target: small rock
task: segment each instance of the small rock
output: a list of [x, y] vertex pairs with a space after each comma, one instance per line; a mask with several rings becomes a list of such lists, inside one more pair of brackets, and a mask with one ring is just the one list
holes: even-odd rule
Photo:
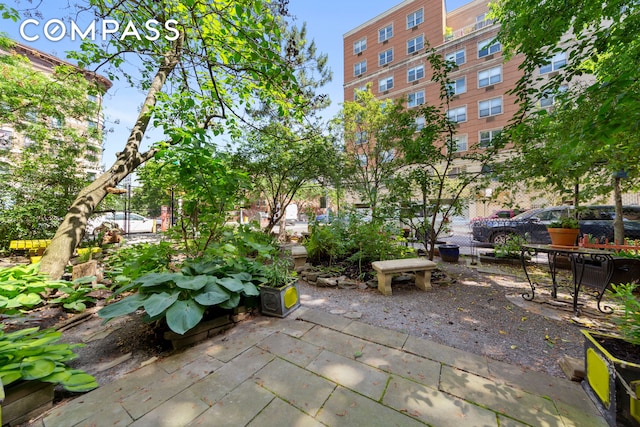
[[345, 314], [344, 313], [344, 317], [356, 320], [361, 318], [362, 317], [362, 313], [358, 312], [349, 312]]
[[317, 282], [317, 286], [322, 287], [334, 287], [338, 285], [337, 280], [336, 278], [318, 277]]
[[378, 283], [377, 279], [371, 279], [366, 282], [366, 285], [370, 288], [376, 288], [378, 287]]
[[347, 279], [346, 277], [342, 276], [337, 280], [337, 284], [340, 289], [354, 289], [358, 287], [358, 283], [354, 280], [352, 279]]
[[331, 310], [330, 313], [336, 315], [343, 315], [347, 313], [346, 310], [338, 309], [333, 309], [335, 310]]

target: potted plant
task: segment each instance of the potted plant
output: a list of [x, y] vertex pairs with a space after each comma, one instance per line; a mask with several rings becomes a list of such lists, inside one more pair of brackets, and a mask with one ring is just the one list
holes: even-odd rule
[[622, 284], [617, 286], [613, 286], [615, 299], [621, 302], [624, 311], [616, 321], [621, 336], [599, 333], [586, 330], [582, 331], [585, 337], [585, 365], [586, 377], [582, 384], [588, 394], [603, 414], [610, 426], [635, 426], [640, 425], [640, 301], [634, 292], [637, 285], [633, 284]]
[[266, 315], [284, 317], [300, 306], [299, 294], [295, 272], [292, 271], [290, 260], [282, 258], [277, 258], [270, 264], [265, 266], [265, 280], [260, 287], [261, 312]]
[[91, 390], [99, 386], [94, 377], [80, 370], [70, 368], [65, 362], [75, 359], [77, 355], [72, 350], [82, 344], [57, 343], [62, 334], [52, 329], [29, 328], [6, 333], [0, 327], [0, 387], [4, 396], [2, 403], [2, 425], [16, 425], [26, 421], [31, 417], [38, 415], [51, 407], [54, 396], [54, 387], [57, 383], [70, 392], [82, 392]]
[[578, 220], [572, 217], [564, 217], [551, 222], [547, 227], [551, 240], [551, 245], [562, 246], [575, 246], [578, 236], [580, 232]]

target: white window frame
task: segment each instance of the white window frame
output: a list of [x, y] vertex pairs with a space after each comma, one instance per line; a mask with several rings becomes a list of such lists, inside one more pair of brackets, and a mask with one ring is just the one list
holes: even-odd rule
[[467, 134], [462, 134], [464, 135], [457, 135], [453, 137], [453, 139], [456, 143], [456, 151], [454, 152], [459, 152], [468, 151], [468, 138]]
[[563, 67], [567, 64], [567, 59], [566, 52], [559, 52], [549, 59], [549, 64], [543, 65], [539, 67], [539, 74], [545, 74], [553, 72], [558, 70]]
[[424, 128], [426, 124], [426, 119], [423, 117], [417, 117], [415, 118], [416, 132], [417, 132]]
[[367, 47], [367, 38], [365, 37], [363, 38], [358, 40], [353, 44], [354, 54], [356, 54], [356, 55], [365, 51]]
[[357, 161], [361, 167], [366, 167], [368, 164], [368, 159], [366, 154], [358, 154], [355, 156]]
[[[419, 35], [407, 41], [407, 54], [409, 55], [419, 51], [419, 50], [424, 48], [424, 35]], [[419, 48], [418, 46], [419, 43]]]
[[391, 48], [379, 53], [379, 66], [383, 66], [392, 62], [393, 60], [393, 48]]
[[418, 106], [424, 104], [425, 100], [425, 92], [424, 90], [420, 90], [409, 94], [407, 98], [407, 106], [410, 108]]
[[[456, 51], [445, 56], [445, 60], [452, 62], [454, 62], [458, 67], [466, 62], [466, 51], [465, 49], [461, 49], [457, 51]], [[461, 56], [462, 60], [460, 62], [459, 60], [459, 56]]]
[[393, 24], [390, 24], [378, 30], [378, 41], [381, 43], [388, 40], [393, 37]]
[[[480, 147], [484, 148], [488, 146], [493, 140], [495, 138], [502, 132], [502, 129], [493, 129], [491, 130], [483, 130], [478, 132], [478, 143]], [[483, 140], [483, 134], [488, 134], [488, 140], [486, 137], [484, 141]]]
[[381, 151], [379, 154], [380, 159], [382, 163], [387, 163], [392, 161], [395, 159], [396, 151], [394, 148], [390, 148], [392, 149]]
[[366, 131], [359, 131], [355, 132], [355, 145], [362, 145], [367, 143], [368, 141], [368, 135]]
[[466, 92], [467, 91], [466, 80], [466, 76], [462, 76], [457, 79], [453, 80], [451, 84], [448, 85], [450, 95], [453, 96], [461, 94]]
[[560, 93], [566, 92], [569, 88], [565, 85], [561, 85], [556, 92], [545, 91], [542, 95], [539, 101], [540, 108], [546, 108], [551, 107], [555, 104], [556, 98]]
[[[502, 82], [502, 65], [478, 71], [478, 88], [494, 85]], [[486, 80], [486, 82], [482, 81]]]
[[367, 87], [366, 85], [354, 89], [354, 100], [357, 100], [358, 91], [366, 92], [367, 91]]
[[367, 60], [364, 60], [354, 64], [354, 76], [358, 76], [363, 74], [366, 73], [367, 69]]
[[[490, 117], [502, 114], [503, 110], [503, 101], [502, 97], [498, 97], [485, 100], [478, 102], [478, 117], [483, 118]], [[483, 114], [483, 111], [486, 111], [486, 114]]]
[[407, 70], [407, 82], [411, 83], [412, 82], [417, 81], [424, 77], [425, 74], [424, 65], [418, 65]]
[[378, 80], [378, 86], [379, 92], [384, 92], [389, 90], [393, 88], [394, 86], [394, 78], [393, 76], [389, 76]]
[[[447, 116], [451, 122], [457, 123], [461, 123], [466, 122], [468, 118], [467, 115], [467, 107], [466, 105], [458, 107], [449, 109], [447, 112]], [[460, 117], [464, 117], [461, 120]]]
[[410, 29], [424, 22], [424, 10], [425, 9], [421, 8], [416, 11], [407, 15], [407, 29]]
[[[493, 54], [501, 51], [501, 45], [499, 41], [496, 41], [492, 38], [481, 41], [477, 43], [478, 54], [478, 58], [482, 58]], [[482, 52], [486, 49], [486, 53]], [[493, 40], [494, 42], [490, 44]]]

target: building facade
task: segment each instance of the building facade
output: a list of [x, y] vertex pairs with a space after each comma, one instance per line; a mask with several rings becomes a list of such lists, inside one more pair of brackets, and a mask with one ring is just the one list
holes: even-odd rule
[[[368, 83], [377, 99], [407, 98], [407, 109], [425, 103], [438, 106], [440, 102], [438, 85], [430, 80], [431, 73], [427, 59], [426, 46], [433, 48], [447, 59], [456, 63], [457, 67], [449, 76], [454, 94], [447, 113], [449, 118], [457, 123], [457, 145], [459, 151], [478, 149], [492, 140], [510, 120], [519, 108], [516, 97], [508, 93], [522, 75], [518, 68], [523, 59], [517, 56], [505, 62], [500, 43], [494, 40], [500, 26], [488, 18], [488, 0], [475, 0], [450, 12], [446, 11], [444, 0], [406, 0], [344, 34], [344, 101], [354, 100], [355, 91], [365, 89]], [[470, 218], [487, 215], [503, 206], [508, 201], [492, 198], [492, 188], [487, 188], [484, 194], [470, 198], [466, 215]], [[538, 77], [551, 76], [566, 64], [566, 53], [562, 52], [550, 59], [550, 64], [539, 68]], [[551, 201], [524, 199], [516, 202], [524, 209], [546, 204]], [[553, 105], [553, 97], [545, 97], [538, 102], [542, 109]], [[472, 172], [481, 166], [468, 163], [455, 166]]]
[[[94, 179], [103, 172], [102, 159], [102, 139], [94, 135], [101, 135], [104, 127], [104, 117], [102, 111], [102, 93], [106, 92], [112, 85], [111, 81], [104, 77], [97, 74], [81, 70], [86, 79], [99, 85], [102, 90], [94, 95], [87, 94], [88, 100], [96, 103], [97, 107], [95, 114], [82, 120], [71, 118], [65, 119], [64, 123], [59, 123], [51, 117], [51, 127], [71, 127], [85, 135], [87, 143], [87, 155], [77, 159], [89, 179]], [[30, 65], [36, 70], [45, 74], [52, 74], [55, 68], [61, 65], [75, 67], [74, 65], [49, 54], [21, 44], [17, 42], [12, 48], [13, 52], [24, 56], [29, 59]], [[0, 123], [0, 163], [7, 158], [8, 153], [19, 153], [33, 142], [27, 137], [15, 129], [15, 124], [7, 123]], [[0, 55], [10, 53], [0, 50]], [[95, 129], [100, 132], [90, 132]]]

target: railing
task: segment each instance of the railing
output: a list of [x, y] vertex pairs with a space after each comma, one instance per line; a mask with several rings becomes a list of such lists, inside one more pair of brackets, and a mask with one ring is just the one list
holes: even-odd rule
[[636, 240], [632, 240], [626, 239], [625, 244], [618, 244], [610, 243], [606, 238], [602, 243], [597, 239], [590, 239], [588, 235], [586, 234], [579, 239], [579, 246], [584, 248], [605, 249], [615, 251], [625, 250], [626, 251], [640, 251], [640, 241]]
[[493, 19], [486, 19], [475, 23], [454, 31], [453, 30], [444, 34], [444, 43], [464, 36], [488, 26], [493, 25], [494, 21]]

